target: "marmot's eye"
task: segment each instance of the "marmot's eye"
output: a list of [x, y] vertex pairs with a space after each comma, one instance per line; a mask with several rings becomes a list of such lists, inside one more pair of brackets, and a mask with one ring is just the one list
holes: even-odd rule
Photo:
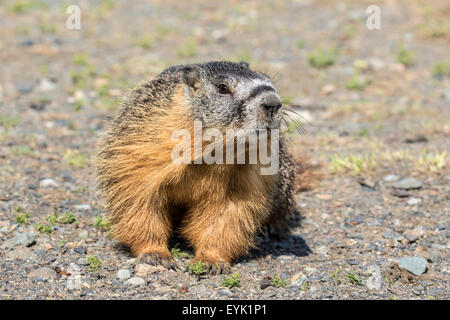
[[222, 83], [217, 86], [219, 93], [223, 94], [227, 94], [231, 93], [231, 92], [228, 86], [227, 85]]

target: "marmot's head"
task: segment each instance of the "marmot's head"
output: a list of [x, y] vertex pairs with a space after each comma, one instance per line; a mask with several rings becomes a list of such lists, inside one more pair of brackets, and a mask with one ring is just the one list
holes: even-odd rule
[[201, 64], [184, 65], [172, 67], [164, 72], [181, 72], [182, 79], [186, 86], [185, 92], [191, 104], [194, 117], [202, 121], [204, 127], [221, 129], [225, 128], [246, 129], [280, 129], [282, 114], [282, 103], [271, 79], [265, 74], [250, 70], [248, 63], [243, 63], [221, 62], [209, 62]]

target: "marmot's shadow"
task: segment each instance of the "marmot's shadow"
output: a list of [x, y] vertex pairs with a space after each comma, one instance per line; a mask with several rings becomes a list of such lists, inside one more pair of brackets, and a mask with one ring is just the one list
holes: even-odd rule
[[237, 262], [247, 259], [256, 259], [264, 257], [268, 255], [277, 256], [285, 255], [306, 256], [313, 252], [302, 237], [291, 233], [292, 232], [289, 231], [301, 226], [302, 217], [297, 213], [294, 218], [290, 219], [288, 229], [285, 233], [278, 236], [271, 235], [266, 228], [262, 234], [260, 234], [257, 240], [257, 247], [251, 250], [248, 255], [240, 258]]

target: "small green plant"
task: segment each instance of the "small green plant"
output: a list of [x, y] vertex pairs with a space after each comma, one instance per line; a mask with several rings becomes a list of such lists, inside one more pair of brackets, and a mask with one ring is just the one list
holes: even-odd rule
[[358, 70], [355, 70], [353, 75], [350, 79], [346, 81], [345, 85], [347, 89], [352, 90], [363, 90], [369, 83], [370, 85], [370, 80], [363, 76], [362, 76]]
[[428, 152], [427, 150], [423, 149], [416, 164], [417, 168], [427, 171], [433, 172], [437, 172], [438, 171], [446, 165], [446, 162], [447, 152], [445, 149], [442, 153], [436, 152]]
[[350, 171], [351, 174], [356, 175], [365, 174], [369, 174], [373, 172], [376, 165], [376, 161], [374, 155], [367, 154], [363, 156], [364, 155], [352, 155], [341, 157], [335, 153], [331, 159], [330, 163], [330, 167], [331, 171], [335, 172]]
[[88, 66], [89, 64], [88, 59], [88, 55], [84, 53], [76, 53], [72, 59], [72, 63], [77, 66]]
[[310, 286], [308, 282], [306, 280], [302, 285], [300, 289], [303, 291], [305, 291], [305, 292], [310, 290]]
[[67, 240], [61, 240], [59, 243], [60, 248], [63, 248], [67, 242]]
[[0, 141], [1, 141], [8, 135], [9, 129], [14, 128], [16, 127], [19, 121], [20, 120], [16, 117], [12, 117], [7, 115], [0, 114], [0, 126], [4, 129], [2, 133], [0, 130]]
[[324, 68], [332, 65], [336, 62], [337, 56], [337, 52], [335, 48], [330, 48], [326, 49], [322, 48], [319, 48], [316, 52], [310, 53], [308, 56], [308, 60], [311, 66], [315, 67], [316, 68]]
[[137, 46], [143, 49], [149, 49], [151, 48], [153, 44], [153, 40], [151, 36], [147, 35], [135, 40], [133, 43], [134, 46]]
[[47, 216], [46, 220], [53, 226], [57, 224], [58, 220], [58, 216], [56, 212], [57, 211], [53, 211], [49, 216]]
[[300, 50], [301, 49], [305, 48], [305, 41], [303, 40], [298, 40], [297, 42], [297, 46]]
[[65, 224], [71, 224], [73, 223], [78, 224], [78, 222], [75, 215], [71, 212], [67, 212], [62, 215], [58, 217], [58, 223]]
[[184, 251], [183, 253], [179, 247], [179, 243], [176, 243], [172, 249], [171, 247], [171, 253], [174, 257], [179, 258], [184, 258], [189, 256], [189, 254], [185, 252]]
[[51, 234], [53, 230], [53, 226], [41, 223], [39, 223], [35, 225], [36, 229], [36, 230], [42, 233], [49, 234]]
[[47, 5], [44, 1], [40, 0], [28, 0], [24, 1], [16, 1], [11, 5], [7, 7], [8, 11], [15, 14], [20, 14], [29, 11], [47, 7]]
[[440, 77], [447, 76], [445, 75], [450, 75], [450, 63], [447, 61], [443, 61], [439, 62], [436, 62], [433, 67], [433, 75]]
[[24, 224], [28, 223], [28, 221], [31, 215], [28, 213], [21, 213], [23, 214], [18, 214], [15, 218], [16, 223], [19, 224]]
[[353, 284], [358, 285], [361, 283], [361, 280], [358, 275], [353, 272], [354, 271], [350, 271], [345, 275], [345, 279]]
[[97, 273], [99, 270], [102, 263], [100, 259], [96, 256], [91, 256], [87, 258], [89, 265], [89, 271], [92, 272]]
[[191, 38], [186, 39], [182, 44], [177, 50], [177, 54], [179, 58], [190, 58], [194, 56], [195, 56], [197, 48], [197, 43], [195, 39], [191, 37]]
[[86, 168], [87, 166], [87, 155], [82, 153], [77, 150], [73, 151], [75, 150], [68, 149], [65, 153], [64, 157], [69, 165], [70, 165], [81, 168]]
[[104, 231], [109, 231], [111, 228], [111, 224], [107, 219], [103, 219], [103, 217], [102, 216], [98, 216], [97, 215], [96, 220], [93, 226], [98, 229]]
[[75, 215], [71, 212], [67, 212], [61, 215], [58, 215], [55, 210], [46, 218], [49, 223], [53, 226], [59, 223], [60, 224], [67, 224], [78, 223], [78, 222]]
[[239, 275], [238, 273], [234, 273], [229, 277], [225, 277], [222, 282], [222, 286], [225, 287], [229, 288], [238, 287], [240, 286], [240, 282]]
[[332, 277], [333, 279], [337, 279], [339, 275], [340, 270], [338, 269], [337, 269], [333, 272], [332, 273]]
[[204, 265], [202, 261], [198, 261], [191, 263], [188, 266], [190, 274], [191, 273], [198, 277], [200, 277], [202, 274], [206, 273], [207, 270]]
[[275, 275], [273, 278], [271, 283], [272, 285], [273, 286], [277, 288], [284, 287], [286, 287], [288, 284], [286, 280], [282, 278]]
[[401, 46], [397, 49], [396, 54], [396, 61], [402, 64], [407, 67], [408, 66], [410, 66], [413, 62], [413, 53], [402, 46]]

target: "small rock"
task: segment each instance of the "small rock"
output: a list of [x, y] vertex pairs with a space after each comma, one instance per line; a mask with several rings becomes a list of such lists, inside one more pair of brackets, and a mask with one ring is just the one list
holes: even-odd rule
[[69, 290], [74, 290], [81, 289], [81, 276], [79, 275], [71, 275], [73, 276], [69, 276], [67, 280], [66, 287]]
[[388, 175], [383, 178], [384, 180], [384, 181], [388, 182], [392, 182], [400, 180], [399, 179], [399, 177], [398, 176], [393, 174], [390, 174]]
[[57, 274], [54, 270], [47, 267], [43, 267], [36, 269], [31, 272], [28, 274], [28, 278], [33, 279], [37, 278], [37, 277], [41, 279], [55, 279], [57, 278]]
[[393, 187], [397, 189], [407, 190], [414, 189], [418, 189], [422, 187], [422, 182], [418, 180], [411, 177], [407, 177], [393, 184]]
[[336, 86], [333, 84], [329, 84], [327, 85], [326, 85], [322, 88], [321, 93], [324, 95], [329, 95], [336, 91]]
[[380, 290], [383, 282], [383, 278], [381, 274], [381, 271], [377, 272], [374, 272], [365, 282], [366, 287], [370, 290]]
[[22, 260], [32, 260], [36, 259], [36, 255], [27, 247], [20, 247], [10, 251], [9, 250], [6, 254], [6, 257], [13, 260], [17, 259]]
[[410, 205], [416, 205], [421, 203], [422, 201], [421, 199], [412, 197], [413, 198], [411, 198], [406, 202]]
[[306, 267], [305, 266], [304, 271], [307, 275], [312, 275], [316, 273], [317, 271], [317, 269], [313, 267]]
[[82, 211], [87, 211], [91, 210], [91, 206], [88, 204], [78, 204], [80, 205], [76, 205], [73, 207], [77, 210]]
[[388, 239], [392, 239], [396, 236], [393, 230], [391, 229], [387, 229], [383, 234], [383, 238]]
[[375, 188], [375, 182], [369, 178], [360, 178], [358, 181], [359, 184], [366, 187], [373, 189]]
[[317, 251], [319, 254], [326, 255], [328, 254], [328, 248], [325, 246], [319, 246], [321, 247], [317, 248]]
[[443, 97], [444, 97], [446, 101], [450, 103], [450, 89], [446, 89], [443, 93]]
[[219, 291], [218, 294], [220, 295], [231, 296], [233, 293], [228, 289], [223, 289]]
[[56, 88], [56, 84], [52, 81], [46, 78], [42, 78], [39, 83], [39, 87], [40, 91], [41, 91], [45, 92], [54, 90]]
[[45, 188], [57, 187], [59, 186], [57, 182], [53, 179], [47, 178], [43, 179], [39, 182], [40, 187]]
[[77, 247], [73, 249], [75, 250], [74, 251], [77, 253], [81, 254], [85, 254], [87, 253], [87, 249], [84, 247]]
[[416, 275], [420, 275], [426, 272], [427, 268], [427, 260], [422, 257], [405, 257], [401, 258], [399, 263], [399, 267], [407, 270], [412, 273]]
[[30, 231], [22, 232], [23, 233], [15, 232], [14, 234], [13, 245], [23, 245], [28, 247], [35, 243], [35, 232], [31, 230]]
[[414, 136], [408, 137], [404, 140], [404, 142], [409, 144], [416, 143], [421, 143], [426, 142], [429, 140], [423, 135], [418, 135]]
[[409, 197], [410, 195], [407, 191], [400, 189], [394, 189], [391, 194], [394, 196], [401, 198]]
[[145, 285], [145, 280], [139, 277], [133, 277], [125, 282], [126, 285], [137, 286]]
[[300, 287], [302, 286], [304, 282], [308, 280], [307, 276], [305, 275], [301, 272], [295, 274], [291, 277], [291, 281], [290, 281], [292, 286]]
[[87, 239], [89, 235], [87, 230], [84, 230], [79, 233], [79, 238], [83, 239]]
[[268, 287], [272, 285], [272, 281], [271, 278], [265, 278], [260, 281], [260, 287], [262, 290], [267, 288]]
[[131, 278], [131, 274], [129, 270], [125, 269], [121, 269], [119, 270], [118, 270], [117, 274], [117, 278], [123, 281], [127, 280], [127, 279]]
[[29, 93], [33, 91], [34, 86], [32, 83], [28, 82], [18, 82], [16, 85], [16, 87], [17, 91], [21, 94], [25, 94]]
[[147, 264], [137, 264], [134, 270], [135, 275], [139, 277], [145, 277], [149, 275], [160, 271], [164, 271], [165, 269], [164, 267], [157, 265], [159, 266], [154, 266]]
[[89, 263], [87, 259], [88, 258], [83, 257], [83, 258], [78, 259], [77, 264], [84, 266], [90, 265], [89, 264]]
[[70, 273], [72, 275], [76, 275], [80, 273], [81, 271], [80, 265], [79, 267], [78, 265], [74, 263], [70, 263], [69, 267], [67, 267], [66, 272]]

